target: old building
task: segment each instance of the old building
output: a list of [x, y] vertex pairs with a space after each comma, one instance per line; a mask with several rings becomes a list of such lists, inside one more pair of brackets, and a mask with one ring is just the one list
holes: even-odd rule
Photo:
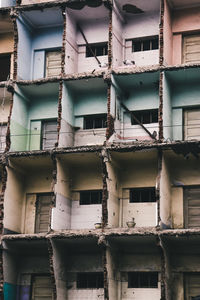
[[0, 299], [5, 300], [99, 300], [200, 300], [200, 90], [199, 86], [200, 66], [200, 0], [0, 0], [0, 238]]

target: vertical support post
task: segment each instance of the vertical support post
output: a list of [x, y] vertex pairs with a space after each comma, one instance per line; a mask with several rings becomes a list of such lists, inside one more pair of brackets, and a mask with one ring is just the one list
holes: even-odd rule
[[159, 110], [158, 114], [159, 128], [159, 140], [161, 143], [164, 137], [163, 134], [163, 80], [164, 76], [163, 71], [160, 72], [159, 85]]
[[159, 62], [160, 66], [162, 66], [164, 61], [164, 0], [161, 0], [160, 5], [160, 16], [159, 33]]
[[58, 299], [57, 298], [56, 284], [54, 271], [53, 262], [53, 248], [50, 240], [48, 238], [47, 240], [48, 250], [49, 256], [50, 272], [51, 279], [53, 288], [53, 294], [54, 300]]
[[104, 229], [106, 226], [108, 222], [108, 209], [107, 205], [108, 197], [108, 193], [107, 182], [108, 174], [105, 161], [104, 162], [104, 158], [103, 149], [102, 153], [100, 153], [101, 162], [102, 170], [103, 189], [102, 196], [102, 228]]

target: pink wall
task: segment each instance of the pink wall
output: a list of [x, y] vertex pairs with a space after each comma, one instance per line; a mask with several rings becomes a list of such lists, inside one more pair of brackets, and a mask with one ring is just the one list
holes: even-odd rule
[[182, 35], [185, 34], [200, 33], [200, 8], [193, 8], [189, 9], [173, 11], [172, 31], [173, 33], [173, 64], [181, 64], [182, 62], [182, 41], [183, 43]]
[[172, 45], [173, 39], [172, 32], [172, 28], [171, 13], [169, 5], [167, 0], [165, 0], [164, 3], [164, 65], [171, 65], [172, 63]]

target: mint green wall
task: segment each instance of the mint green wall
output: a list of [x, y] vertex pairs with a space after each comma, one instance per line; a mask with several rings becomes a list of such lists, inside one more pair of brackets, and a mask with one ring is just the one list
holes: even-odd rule
[[5, 282], [4, 285], [4, 299], [7, 300], [16, 300], [17, 298], [17, 285], [12, 284], [8, 283]]
[[14, 98], [12, 114], [11, 119], [11, 150], [20, 151], [26, 150], [27, 139], [29, 134], [28, 129], [28, 113], [29, 103], [28, 99], [24, 97], [20, 90], [21, 89], [17, 89], [15, 95], [14, 93]]
[[41, 120], [46, 119], [57, 119], [58, 113], [58, 100], [56, 95], [53, 97], [40, 97], [29, 99], [26, 98], [21, 90], [18, 88], [14, 96], [14, 102], [11, 120], [11, 150], [19, 151], [34, 150], [40, 150], [41, 128]]
[[81, 95], [75, 95], [74, 100], [74, 115], [76, 116], [94, 114], [107, 113], [107, 92], [106, 90], [104, 91], [98, 91], [91, 93], [89, 90], [88, 93], [81, 93]]

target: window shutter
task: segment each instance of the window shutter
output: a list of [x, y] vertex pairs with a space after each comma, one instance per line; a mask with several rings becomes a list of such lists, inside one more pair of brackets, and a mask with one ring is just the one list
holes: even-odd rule
[[61, 52], [59, 51], [53, 51], [51, 52], [47, 52], [46, 57], [46, 77], [50, 77], [59, 76], [61, 72]]
[[49, 228], [50, 217], [51, 207], [52, 194], [50, 193], [51, 194], [42, 195], [38, 195], [37, 198], [36, 216], [35, 229], [35, 233], [37, 233], [48, 232]]
[[43, 150], [48, 149], [54, 148], [57, 141], [57, 121], [45, 121], [47, 122], [43, 122], [42, 131], [42, 148]]
[[184, 118], [185, 122], [184, 126], [185, 140], [189, 140], [196, 139], [200, 140], [200, 109], [193, 109], [185, 111], [185, 115]]
[[53, 292], [51, 280], [50, 276], [36, 276], [33, 278], [32, 295], [32, 300], [52, 300], [53, 298]]
[[199, 63], [200, 61], [200, 35], [190, 35], [192, 36], [188, 36], [184, 37], [184, 41], [183, 46], [184, 44], [183, 51], [183, 62], [186, 63]]
[[3, 152], [5, 150], [6, 144], [6, 135], [7, 125], [0, 125], [0, 152]]
[[188, 228], [200, 227], [200, 188], [189, 188], [185, 190], [184, 197], [184, 207], [185, 205], [184, 211], [185, 227]]
[[[200, 283], [199, 285], [200, 279], [200, 274], [198, 273], [193, 273], [189, 274], [186, 274], [185, 279], [185, 283], [186, 287], [185, 291], [186, 291], [185, 299], [190, 300], [195, 299], [199, 299], [200, 295]], [[196, 298], [197, 297], [199, 298]]]

